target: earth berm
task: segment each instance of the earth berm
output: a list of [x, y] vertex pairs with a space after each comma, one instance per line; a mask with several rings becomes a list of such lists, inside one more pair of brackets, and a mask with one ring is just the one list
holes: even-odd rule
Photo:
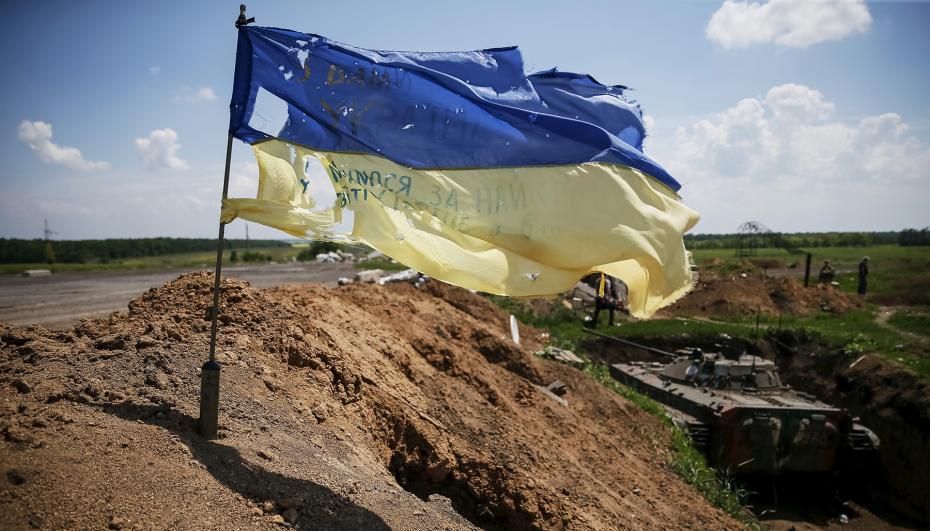
[[[575, 369], [531, 356], [541, 339], [539, 330], [522, 329], [523, 347], [510, 341], [505, 314], [484, 298], [435, 282], [419, 290], [409, 285], [324, 287], [303, 284], [262, 291], [236, 280], [224, 281], [218, 352], [222, 370], [220, 439], [209, 442], [196, 435], [200, 366], [207, 357], [212, 274], [194, 273], [147, 292], [108, 319], [83, 321], [67, 331], [0, 326], [0, 528], [137, 529], [236, 529], [294, 527], [309, 529], [625, 529], [738, 528], [740, 524], [709, 504], [671, 470], [668, 427]], [[567, 383], [565, 407], [538, 389], [556, 380]]]

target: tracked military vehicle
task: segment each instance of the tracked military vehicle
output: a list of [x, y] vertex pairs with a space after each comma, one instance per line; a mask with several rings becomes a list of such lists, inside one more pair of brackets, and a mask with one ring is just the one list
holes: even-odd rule
[[874, 460], [879, 440], [869, 429], [856, 423], [846, 410], [828, 405], [782, 384], [774, 363], [753, 355], [743, 355], [736, 359], [727, 359], [720, 354], [708, 354], [696, 349], [673, 354], [643, 347], [670, 357], [670, 363], [630, 362], [611, 365], [610, 370], [614, 378], [665, 405], [673, 419], [689, 433], [696, 447], [704, 452], [712, 464], [736, 474], [803, 472], [809, 473], [830, 472], [842, 465], [864, 463]]

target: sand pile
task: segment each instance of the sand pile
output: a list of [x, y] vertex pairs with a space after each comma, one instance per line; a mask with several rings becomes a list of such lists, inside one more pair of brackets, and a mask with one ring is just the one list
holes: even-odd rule
[[765, 315], [785, 314], [806, 316], [821, 312], [841, 313], [860, 306], [861, 302], [829, 285], [815, 284], [805, 289], [802, 282], [790, 277], [772, 278], [756, 274], [740, 275], [722, 275], [715, 272], [702, 273], [693, 291], [671, 306], [662, 311], [662, 315], [681, 316], [689, 315], [724, 316], [755, 315], [757, 311]]
[[[474, 526], [495, 529], [729, 528], [738, 524], [708, 504], [669, 469], [668, 433], [662, 424], [573, 369], [535, 358], [506, 337], [506, 316], [482, 297], [435, 283], [420, 291], [408, 285], [354, 285], [333, 289], [310, 285], [258, 290], [236, 280], [225, 281], [218, 352], [222, 367], [220, 439], [206, 442], [195, 434], [199, 386], [198, 369], [207, 354], [212, 276], [204, 273], [184, 276], [131, 302], [128, 314], [84, 322], [64, 332], [0, 327], [0, 470], [0, 528], [270, 528], [278, 526], [329, 529], [460, 529]], [[537, 387], [560, 379], [568, 385], [567, 408], [544, 395]], [[524, 337], [534, 341], [539, 331], [524, 329]]]

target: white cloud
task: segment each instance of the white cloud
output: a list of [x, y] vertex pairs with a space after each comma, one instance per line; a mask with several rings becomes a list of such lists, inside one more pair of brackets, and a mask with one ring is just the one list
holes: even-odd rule
[[215, 101], [217, 99], [215, 94], [212, 88], [208, 87], [200, 87], [196, 93], [196, 97], [198, 101], [211, 102]]
[[217, 100], [217, 96], [211, 87], [203, 87], [193, 90], [189, 87], [184, 87], [174, 98], [174, 102], [195, 103], [211, 103]]
[[821, 92], [802, 85], [790, 83], [771, 88], [765, 98], [765, 103], [772, 111], [776, 119], [808, 119], [812, 117], [818, 119], [826, 118], [835, 112], [835, 105], [825, 100]]
[[866, 32], [871, 25], [872, 19], [864, 0], [824, 0], [818, 1], [772, 0], [762, 3], [727, 0], [712, 16], [705, 30], [708, 39], [727, 48], [738, 48], [763, 43], [771, 43], [791, 47], [805, 47], [821, 42], [841, 39], [851, 34]]
[[780, 230], [878, 230], [927, 225], [924, 203], [930, 202], [930, 146], [910, 133], [909, 127], [897, 113], [886, 113], [848, 122], [832, 118], [837, 109], [821, 92], [802, 85], [788, 84], [771, 88], [764, 97], [743, 99], [721, 113], [673, 129], [654, 132], [652, 153], [683, 185], [683, 194], [690, 204], [705, 215], [699, 232], [733, 232], [741, 221], [758, 219]]
[[24, 120], [19, 125], [17, 130], [19, 139], [37, 153], [42, 160], [49, 163], [56, 164], [83, 171], [104, 170], [110, 168], [110, 163], [103, 161], [90, 161], [85, 159], [79, 149], [72, 147], [63, 147], [56, 144], [52, 141], [53, 132], [51, 124], [45, 122]]
[[156, 76], [160, 73], [161, 69], [160, 66], [155, 65], [148, 67], [149, 72], [154, 76]]
[[650, 142], [652, 131], [656, 125], [655, 118], [649, 114], [645, 114], [643, 117], [643, 122], [646, 134], [645, 138], [643, 140], [643, 148], [648, 150], [650, 146]]
[[176, 132], [169, 128], [152, 130], [148, 138], [135, 138], [135, 145], [140, 156], [144, 167], [148, 169], [157, 169], [164, 168], [178, 170], [187, 168], [187, 163], [176, 155], [180, 147], [177, 143], [178, 136]]

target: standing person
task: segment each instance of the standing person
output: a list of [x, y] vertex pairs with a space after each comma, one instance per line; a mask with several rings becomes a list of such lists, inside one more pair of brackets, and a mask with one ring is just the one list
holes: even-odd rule
[[858, 269], [858, 294], [865, 296], [867, 289], [867, 276], [869, 272], [869, 257], [865, 256], [859, 264]]
[[835, 272], [830, 261], [831, 260], [825, 260], [822, 267], [819, 272], [818, 283], [830, 283], [834, 280]]
[[611, 277], [611, 281], [615, 284], [613, 288], [614, 294], [616, 298], [616, 304], [617, 310], [629, 315], [629, 287], [624, 281], [616, 277]]
[[607, 309], [609, 313], [609, 319], [608, 326], [614, 325], [614, 313], [617, 308], [620, 294], [619, 284], [619, 280], [602, 273], [595, 273], [597, 275], [597, 295], [595, 299], [595, 309], [590, 323], [592, 328], [596, 328], [597, 326], [599, 315], [601, 309]]

